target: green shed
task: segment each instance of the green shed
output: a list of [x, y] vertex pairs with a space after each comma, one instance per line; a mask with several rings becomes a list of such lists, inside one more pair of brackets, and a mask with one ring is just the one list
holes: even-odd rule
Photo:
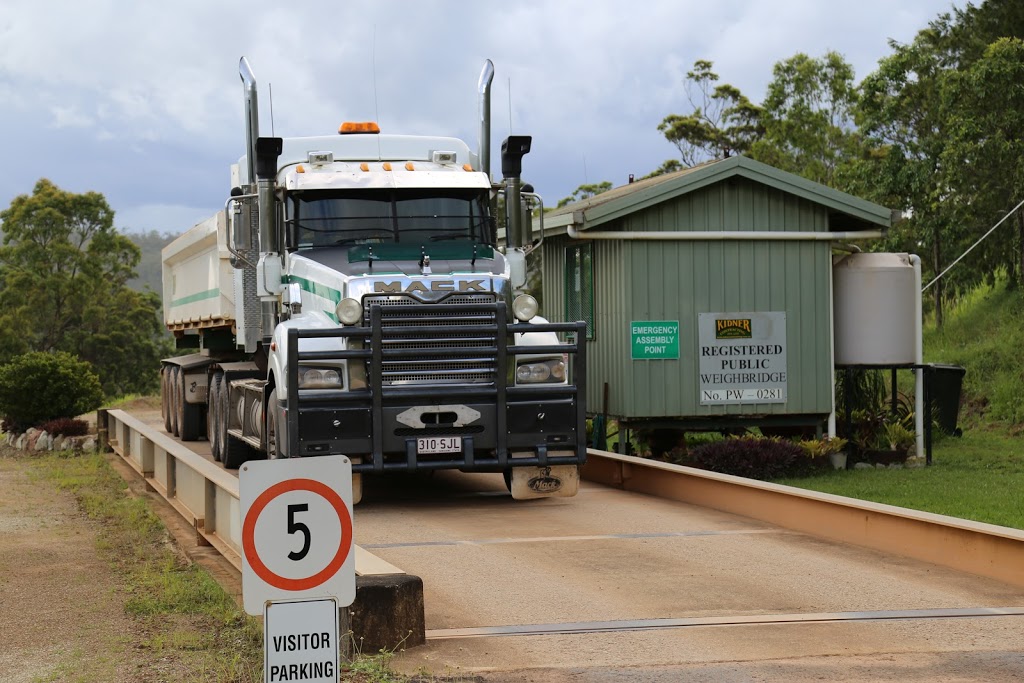
[[741, 156], [635, 182], [545, 214], [542, 253], [544, 313], [551, 320], [586, 320], [588, 341], [588, 410], [603, 413], [632, 428], [717, 429], [743, 425], [820, 427], [833, 409], [832, 249], [852, 249], [850, 241], [877, 238], [891, 225], [892, 213], [885, 208]]

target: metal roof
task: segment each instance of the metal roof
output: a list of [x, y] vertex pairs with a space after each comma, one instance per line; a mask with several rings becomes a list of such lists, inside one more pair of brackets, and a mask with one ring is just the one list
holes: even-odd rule
[[892, 225], [892, 212], [887, 208], [806, 179], [743, 156], [708, 162], [675, 172], [640, 180], [556, 209], [547, 213], [544, 218], [545, 233], [564, 232], [564, 226], [572, 225], [578, 230], [586, 230], [698, 189], [738, 176], [786, 192], [827, 207], [833, 218], [831, 228], [835, 230], [860, 230], [888, 228]]

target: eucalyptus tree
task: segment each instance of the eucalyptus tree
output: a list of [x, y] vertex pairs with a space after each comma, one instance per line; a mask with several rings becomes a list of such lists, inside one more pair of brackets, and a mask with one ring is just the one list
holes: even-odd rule
[[155, 294], [134, 292], [127, 285], [139, 260], [139, 249], [113, 227], [114, 213], [102, 195], [95, 192], [77, 194], [62, 190], [46, 178], [37, 182], [31, 195], [19, 195], [0, 215], [3, 226], [3, 245], [0, 249], [0, 361], [28, 351], [67, 351], [93, 364], [108, 395], [149, 391], [157, 386], [158, 358], [167, 350], [158, 317], [159, 301]]

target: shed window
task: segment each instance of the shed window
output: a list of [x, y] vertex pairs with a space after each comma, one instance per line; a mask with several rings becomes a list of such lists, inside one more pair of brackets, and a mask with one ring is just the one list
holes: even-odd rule
[[566, 248], [565, 287], [566, 317], [567, 321], [586, 321], [587, 340], [593, 340], [595, 336], [594, 313], [594, 290], [592, 244], [588, 243]]

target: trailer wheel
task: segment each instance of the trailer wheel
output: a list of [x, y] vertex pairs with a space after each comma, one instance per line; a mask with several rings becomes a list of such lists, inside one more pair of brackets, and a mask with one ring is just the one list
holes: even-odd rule
[[178, 407], [178, 432], [182, 441], [195, 441], [200, 439], [202, 435], [202, 409], [200, 405], [188, 403], [186, 399], [186, 374], [180, 367], [177, 375], [178, 385], [177, 389], [179, 398]]
[[161, 369], [161, 411], [164, 422], [164, 430], [168, 433], [173, 433], [173, 429], [171, 417], [171, 401], [170, 380], [171, 366], [165, 364]]
[[170, 431], [176, 438], [179, 434], [179, 420], [180, 414], [179, 405], [182, 398], [180, 390], [180, 367], [174, 364], [170, 371], [168, 391], [169, 397], [168, 407], [170, 422]]
[[207, 401], [207, 436], [211, 449], [211, 453], [214, 459], [219, 462], [222, 458], [221, 450], [222, 446], [219, 431], [219, 424], [217, 407], [219, 402], [220, 389], [223, 377], [222, 372], [216, 372], [210, 380], [210, 386]]

